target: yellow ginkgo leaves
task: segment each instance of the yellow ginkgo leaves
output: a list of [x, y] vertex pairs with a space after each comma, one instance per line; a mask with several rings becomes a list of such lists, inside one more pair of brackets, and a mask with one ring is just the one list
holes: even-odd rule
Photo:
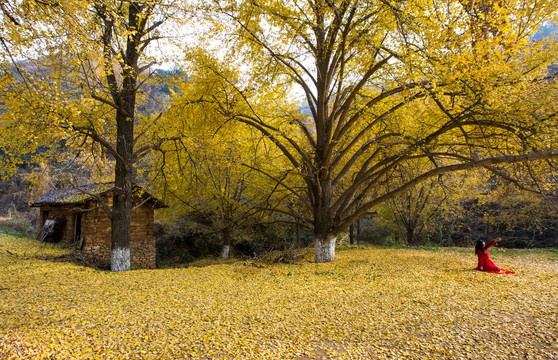
[[477, 262], [472, 249], [411, 250], [403, 249], [357, 249], [338, 251], [336, 263], [317, 264], [312, 262], [256, 267], [250, 261], [183, 268], [134, 271], [119, 273], [97, 271], [68, 263], [39, 259], [66, 254], [67, 250], [29, 240], [0, 235], [0, 358], [17, 359], [283, 359], [470, 359], [551, 358], [557, 349], [558, 301], [555, 296], [558, 285], [557, 253], [551, 251], [507, 250], [492, 249], [491, 256], [497, 264], [516, 271], [517, 275], [493, 275], [472, 270]]

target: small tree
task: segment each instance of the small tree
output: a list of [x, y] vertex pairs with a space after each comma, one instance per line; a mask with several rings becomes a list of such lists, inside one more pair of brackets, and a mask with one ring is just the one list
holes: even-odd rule
[[278, 211], [281, 203], [285, 202], [274, 188], [275, 183], [260, 171], [263, 164], [280, 168], [280, 163], [272, 161], [278, 158], [276, 149], [254, 129], [243, 124], [235, 122], [226, 122], [222, 114], [222, 106], [232, 107], [237, 106], [229, 96], [231, 91], [230, 84], [210, 71], [207, 65], [214, 61], [202, 53], [199, 57], [201, 64], [199, 70], [177, 86], [178, 95], [173, 101], [170, 108], [163, 116], [159, 124], [167, 130], [165, 136], [175, 139], [158, 147], [158, 156], [154, 158], [152, 176], [160, 186], [165, 200], [172, 208], [166, 213], [175, 217], [194, 212], [209, 225], [201, 233], [220, 233], [222, 244], [221, 258], [228, 258], [235, 235], [239, 230], [272, 221], [269, 217], [270, 210]]
[[430, 221], [437, 215], [445, 200], [444, 193], [436, 179], [425, 181], [413, 188], [391, 199], [386, 205], [389, 210], [390, 216], [395, 224], [400, 237], [403, 239], [408, 246], [414, 246], [421, 238], [428, 226]]

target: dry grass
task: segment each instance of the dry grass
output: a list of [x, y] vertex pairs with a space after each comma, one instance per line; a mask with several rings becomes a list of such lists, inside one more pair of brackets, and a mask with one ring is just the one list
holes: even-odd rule
[[103, 272], [69, 263], [40, 260], [50, 256], [61, 256], [69, 250], [0, 234], [0, 358], [17, 359], [442, 359], [551, 359], [558, 355], [558, 254], [553, 251], [505, 251], [493, 248], [491, 256], [497, 265], [516, 271], [517, 275], [497, 275], [472, 271], [476, 261], [471, 249], [414, 250], [400, 249], [356, 249], [339, 251], [335, 263], [317, 264], [307, 260], [298, 264], [253, 265], [241, 262], [175, 269], [147, 270], [118, 273]]

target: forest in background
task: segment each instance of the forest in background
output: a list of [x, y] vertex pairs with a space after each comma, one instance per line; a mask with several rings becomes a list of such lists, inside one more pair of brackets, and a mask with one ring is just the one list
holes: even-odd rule
[[[430, 2], [412, 1], [402, 7], [388, 2], [349, 1], [292, 3], [215, 1], [207, 6], [193, 2], [84, 2], [77, 0], [59, 3], [41, 2], [15, 3], [2, 7], [2, 72], [2, 184], [0, 197], [5, 225], [18, 216], [27, 232], [35, 215], [23, 215], [28, 198], [60, 187], [115, 180], [122, 192], [114, 195], [115, 209], [108, 214], [113, 224], [112, 247], [126, 249], [131, 203], [127, 192], [133, 181], [141, 184], [172, 207], [159, 213], [160, 221], [156, 228], [160, 258], [179, 262], [218, 254], [248, 257], [315, 244], [317, 262], [333, 261], [336, 243], [357, 242], [385, 245], [471, 245], [475, 240], [501, 236], [505, 247], [553, 247], [557, 245], [555, 204], [556, 84], [552, 70], [557, 45], [553, 38], [534, 35], [555, 16], [554, 3], [521, 1], [511, 4], [447, 1], [446, 8]], [[161, 41], [172, 38], [180, 52], [177, 71], [153, 71], [156, 62], [177, 61], [176, 53], [165, 55], [162, 60], [145, 49], [162, 48]], [[192, 20], [204, 25], [194, 45], [181, 43], [170, 34]]]
[[[437, 181], [400, 196], [379, 209], [377, 213], [363, 217], [344, 234], [339, 244], [375, 245], [392, 247], [409, 246], [429, 247], [446, 246], [472, 247], [475, 241], [502, 237], [501, 246], [509, 248], [558, 248], [558, 217], [555, 197], [523, 192], [512, 184], [490, 180], [479, 171], [460, 179], [462, 186], [457, 187], [460, 191], [449, 190]], [[205, 231], [211, 227], [211, 219], [204, 218], [203, 213], [193, 211], [171, 222], [161, 218], [155, 224], [158, 264], [162, 266], [181, 264], [208, 257], [218, 257], [221, 251], [222, 241], [218, 233]], [[301, 249], [311, 246], [312, 234], [306, 229], [294, 225], [280, 224], [258, 224], [236, 232], [232, 243], [231, 256], [236, 257], [269, 258], [276, 261], [289, 262], [295, 260]], [[0, 182], [0, 229], [35, 238], [40, 228], [38, 210], [27, 205], [32, 196], [31, 185], [26, 179], [34, 169], [22, 167], [16, 176]]]

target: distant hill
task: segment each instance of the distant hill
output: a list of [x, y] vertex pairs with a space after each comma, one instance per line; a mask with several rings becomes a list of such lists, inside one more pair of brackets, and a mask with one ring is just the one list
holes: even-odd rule
[[556, 39], [558, 39], [558, 29], [555, 23], [551, 22], [552, 21], [547, 21], [541, 26], [537, 32], [531, 39], [533, 41], [537, 41], [547, 37], [552, 37]]
[[[550, 21], [547, 21], [541, 26], [537, 32], [531, 39], [531, 41], [538, 41], [550, 37], [554, 39], [555, 41], [558, 40], [558, 29], [557, 24]], [[548, 75], [554, 75], [558, 74], [558, 64], [555, 64], [548, 66]]]
[[[162, 69], [153, 69], [150, 75], [152, 79], [143, 84], [139, 94], [144, 96], [144, 101], [139, 103], [137, 108], [138, 114], [143, 115], [157, 113], [161, 111], [165, 104], [169, 102], [172, 94], [178, 92], [176, 88], [170, 89], [168, 84], [174, 78], [187, 78], [186, 73], [180, 69], [172, 69], [168, 70]], [[46, 62], [43, 63], [41, 59], [31, 61], [27, 60], [20, 61], [9, 69], [17, 78], [22, 78], [19, 74], [20, 71], [28, 76], [35, 78], [45, 78], [49, 76], [52, 71], [48, 66]], [[5, 110], [4, 104], [0, 102], [0, 114]], [[75, 89], [65, 89], [74, 93]]]

